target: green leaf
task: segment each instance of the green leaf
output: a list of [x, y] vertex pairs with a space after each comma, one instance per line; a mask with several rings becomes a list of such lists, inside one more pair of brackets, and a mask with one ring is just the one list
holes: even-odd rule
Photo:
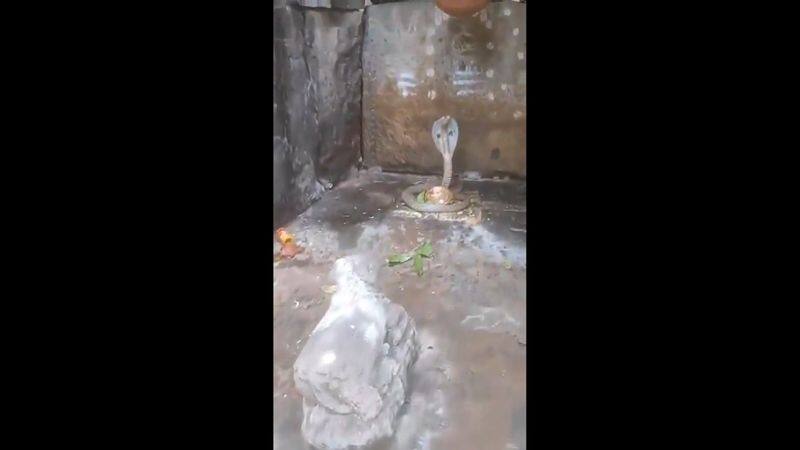
[[418, 276], [422, 276], [423, 272], [423, 266], [422, 257], [420, 254], [416, 254], [415, 256], [414, 254], [414, 264], [413, 262], [414, 270]]
[[426, 190], [422, 190], [417, 196], [416, 201], [419, 203], [425, 203], [426, 201]]
[[404, 263], [410, 260], [414, 255], [411, 251], [410, 253], [401, 254], [397, 254], [389, 256], [387, 260], [389, 266], [392, 266]]
[[425, 242], [424, 244], [417, 249], [417, 253], [421, 255], [426, 258], [431, 256], [433, 251], [432, 245], [428, 242]]

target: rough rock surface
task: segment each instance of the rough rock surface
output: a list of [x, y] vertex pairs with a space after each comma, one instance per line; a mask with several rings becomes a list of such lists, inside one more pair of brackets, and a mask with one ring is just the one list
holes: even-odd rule
[[302, 433], [309, 443], [317, 448], [336, 449], [367, 445], [380, 438], [393, 435], [397, 414], [407, 397], [407, 372], [417, 355], [418, 347], [414, 322], [403, 308], [370, 289], [353, 271], [353, 263], [344, 258], [336, 261], [333, 273], [337, 283], [337, 291], [332, 298], [330, 307], [312, 333], [294, 365], [294, 378], [296, 386], [303, 396], [303, 412]]
[[363, 11], [324, 9], [317, 10], [299, 7], [296, 0], [274, 1], [273, 15], [273, 229], [285, 225], [319, 198], [330, 187], [345, 179], [358, 160], [361, 148], [362, 43], [363, 39]]

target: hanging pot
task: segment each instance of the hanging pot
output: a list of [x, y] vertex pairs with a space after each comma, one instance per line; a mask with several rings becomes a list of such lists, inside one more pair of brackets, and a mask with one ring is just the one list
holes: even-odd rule
[[468, 17], [484, 9], [489, 4], [489, 0], [436, 0], [436, 4], [442, 11], [451, 16], [460, 17]]

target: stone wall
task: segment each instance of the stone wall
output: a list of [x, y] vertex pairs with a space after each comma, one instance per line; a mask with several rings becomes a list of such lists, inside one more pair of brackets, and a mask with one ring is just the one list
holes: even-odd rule
[[434, 121], [445, 114], [455, 117], [459, 124], [460, 136], [454, 159], [454, 172], [476, 171], [485, 176], [506, 175], [525, 178], [526, 130], [526, 40], [525, 3], [507, 1], [491, 3], [487, 9], [471, 18], [452, 19], [435, 7], [433, 0], [390, 2], [347, 0], [275, 0], [273, 20], [273, 189], [274, 228], [290, 221], [363, 161], [366, 167], [381, 166], [384, 170], [428, 174], [441, 174], [442, 162], [429, 133]]
[[364, 160], [367, 166], [381, 166], [384, 170], [428, 174], [442, 174], [442, 159], [431, 138], [431, 125], [441, 116], [450, 115], [459, 122], [460, 136], [454, 158], [454, 172], [477, 171], [485, 176], [506, 175], [525, 178], [526, 132], [526, 33], [525, 4], [509, 1], [492, 3], [474, 17], [462, 19], [451, 18], [436, 8], [433, 1], [407, 1], [375, 4], [366, 9], [366, 26], [363, 56], [364, 72]]
[[285, 224], [305, 209], [327, 189], [347, 176], [349, 170], [357, 164], [361, 151], [361, 94], [362, 86], [361, 57], [363, 30], [362, 22], [363, 10], [325, 9], [305, 9], [294, 0], [276, 0], [274, 4], [273, 27], [273, 190], [273, 228]]

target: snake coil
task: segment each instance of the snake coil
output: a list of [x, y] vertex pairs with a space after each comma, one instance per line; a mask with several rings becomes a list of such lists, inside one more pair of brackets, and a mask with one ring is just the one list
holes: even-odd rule
[[430, 186], [420, 184], [407, 187], [402, 193], [402, 199], [408, 206], [417, 211], [430, 213], [449, 212], [457, 212], [462, 210], [470, 205], [470, 199], [457, 192], [453, 192], [454, 196], [455, 202], [450, 204], [443, 205], [439, 204], [421, 203], [416, 201], [416, 196], [421, 192], [429, 188]]
[[[452, 159], [458, 139], [459, 130], [457, 122], [451, 116], [444, 116], [434, 122], [431, 132], [436, 148], [443, 156], [443, 169], [442, 186], [449, 189], [452, 179]], [[461, 211], [470, 205], [470, 199], [460, 194], [460, 186], [451, 190], [455, 201], [449, 204], [443, 204], [421, 203], [416, 201], [417, 194], [431, 187], [424, 185], [411, 185], [402, 192], [402, 200], [410, 207], [418, 211], [432, 213]]]

